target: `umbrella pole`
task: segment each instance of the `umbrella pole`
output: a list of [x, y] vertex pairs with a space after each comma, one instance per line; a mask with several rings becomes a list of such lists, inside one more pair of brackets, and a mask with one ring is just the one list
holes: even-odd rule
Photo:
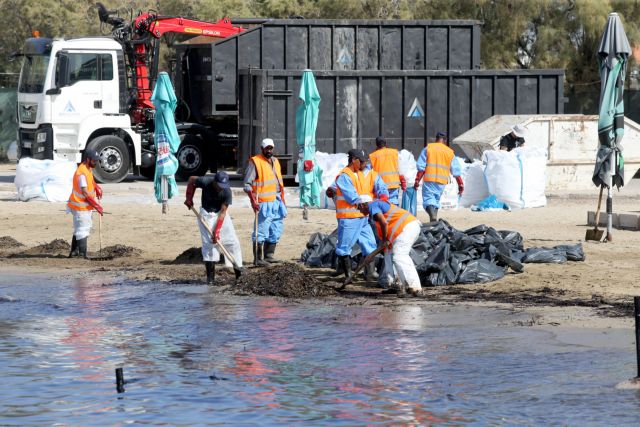
[[613, 195], [612, 187], [613, 183], [613, 176], [615, 173], [615, 167], [616, 155], [614, 150], [610, 155], [609, 164], [609, 170], [607, 181], [608, 181], [607, 202], [606, 206], [607, 216], [607, 232], [606, 241], [612, 241], [613, 239], [612, 231], [613, 215], [612, 203]]

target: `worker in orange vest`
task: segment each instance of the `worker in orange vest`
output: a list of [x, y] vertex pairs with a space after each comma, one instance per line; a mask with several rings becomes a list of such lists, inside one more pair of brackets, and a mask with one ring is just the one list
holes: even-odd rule
[[252, 207], [258, 218], [258, 225], [252, 236], [254, 242], [254, 265], [265, 266], [269, 263], [279, 262], [274, 257], [275, 250], [283, 231], [283, 222], [287, 212], [284, 195], [284, 188], [280, 163], [273, 155], [274, 149], [274, 141], [270, 138], [264, 138], [261, 144], [261, 153], [250, 158], [245, 174], [244, 185], [244, 190], [249, 196]]
[[406, 181], [404, 176], [399, 174], [398, 163], [398, 149], [388, 148], [384, 136], [378, 136], [375, 141], [376, 145], [376, 149], [370, 155], [372, 169], [378, 173], [387, 186], [389, 194], [389, 202], [398, 206], [399, 196], [399, 190], [406, 191]]
[[422, 189], [423, 207], [428, 214], [431, 222], [436, 221], [438, 209], [441, 207], [440, 203], [440, 199], [451, 174], [457, 180], [459, 196], [463, 194], [464, 188], [464, 184], [461, 175], [461, 167], [453, 151], [446, 143], [446, 133], [438, 131], [435, 142], [427, 144], [422, 150], [416, 165], [417, 171], [414, 187], [417, 190], [422, 179]]
[[[365, 201], [372, 200], [371, 194], [373, 190], [373, 178], [366, 178], [363, 173], [366, 164], [369, 159], [366, 153], [360, 149], [353, 149], [348, 152], [348, 164], [339, 174], [335, 182], [335, 194], [336, 216], [338, 223], [338, 233], [335, 253], [338, 258], [338, 271], [342, 271], [348, 279], [351, 275], [351, 249], [356, 242], [359, 244], [363, 257], [376, 250], [376, 243], [372, 228], [368, 222], [368, 218], [360, 212], [357, 206]], [[373, 264], [369, 264], [366, 274], [370, 278], [375, 278], [375, 269]], [[327, 195], [334, 193], [331, 186], [327, 191]]]
[[420, 221], [409, 212], [395, 205], [383, 200], [377, 199], [370, 203], [363, 203], [358, 207], [362, 213], [369, 216], [375, 221], [378, 237], [382, 243], [392, 251], [392, 261], [400, 283], [400, 295], [406, 289], [409, 294], [416, 296], [420, 293], [422, 289], [419, 277], [413, 261], [409, 255], [411, 248], [420, 235], [421, 225]]
[[73, 222], [74, 230], [69, 258], [80, 256], [87, 259], [87, 239], [90, 234], [92, 225], [92, 211], [95, 210], [101, 215], [103, 215], [103, 208], [95, 198], [102, 199], [102, 188], [95, 182], [92, 171], [100, 160], [98, 153], [94, 150], [85, 150], [84, 155], [84, 160], [78, 167], [73, 177], [72, 186], [72, 191], [67, 204], [67, 211], [73, 214]]

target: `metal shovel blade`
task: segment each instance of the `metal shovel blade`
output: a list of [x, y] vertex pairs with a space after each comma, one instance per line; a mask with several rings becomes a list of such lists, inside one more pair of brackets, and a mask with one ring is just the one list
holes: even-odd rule
[[586, 231], [585, 240], [588, 241], [601, 241], [602, 239], [603, 234], [605, 230], [604, 229], [600, 229], [596, 228], [592, 229]]

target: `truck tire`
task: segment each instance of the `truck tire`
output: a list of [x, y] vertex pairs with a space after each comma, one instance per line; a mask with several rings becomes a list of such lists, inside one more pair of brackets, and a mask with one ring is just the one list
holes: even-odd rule
[[176, 177], [181, 180], [186, 180], [191, 176], [201, 176], [207, 173], [208, 167], [204, 145], [204, 143], [199, 136], [188, 134], [183, 134], [181, 137], [181, 143], [176, 155], [178, 162], [178, 170], [176, 174]]
[[126, 144], [121, 138], [111, 135], [103, 135], [94, 139], [87, 144], [87, 149], [91, 149], [96, 150], [100, 157], [100, 161], [94, 170], [93, 174], [96, 180], [101, 183], [115, 183], [120, 182], [127, 176], [130, 166], [130, 155]]

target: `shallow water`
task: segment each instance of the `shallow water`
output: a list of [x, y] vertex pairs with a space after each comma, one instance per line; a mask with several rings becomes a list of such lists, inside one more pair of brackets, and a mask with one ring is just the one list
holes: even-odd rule
[[[151, 283], [104, 283], [100, 280], [52, 281], [43, 276], [15, 276], [4, 274], [0, 277], [0, 363], [3, 383], [0, 387], [0, 425], [116, 425], [133, 424], [202, 425], [254, 424], [357, 425], [637, 425], [640, 420], [640, 395], [633, 391], [615, 389], [616, 384], [636, 374], [632, 330], [578, 330], [524, 327], [532, 316], [507, 310], [473, 308], [464, 306], [386, 307], [369, 302], [364, 306], [340, 302], [306, 301], [302, 302], [216, 295], [205, 286]], [[126, 392], [116, 393], [114, 368], [123, 366]]]

